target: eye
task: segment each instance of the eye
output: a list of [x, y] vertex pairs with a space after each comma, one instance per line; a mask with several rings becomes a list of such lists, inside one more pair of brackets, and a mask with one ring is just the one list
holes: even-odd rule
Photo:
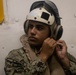
[[37, 30], [43, 30], [44, 28], [44, 26], [38, 25], [36, 27]]
[[33, 25], [31, 24], [30, 23], [28, 27], [31, 29], [33, 28]]

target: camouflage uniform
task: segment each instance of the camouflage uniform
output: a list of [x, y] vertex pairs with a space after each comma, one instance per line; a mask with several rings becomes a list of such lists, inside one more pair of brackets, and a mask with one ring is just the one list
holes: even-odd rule
[[[27, 37], [25, 40], [24, 36], [21, 37], [21, 41], [23, 45], [23, 47], [22, 48], [10, 51], [5, 60], [5, 69], [4, 67], [5, 71], [5, 74], [7, 75], [46, 75], [46, 74], [44, 74], [46, 69], [47, 69], [47, 64], [41, 61], [37, 56], [33, 50], [30, 51], [31, 48], [30, 48], [28, 44]], [[65, 75], [76, 75], [76, 59], [72, 56], [69, 54], [68, 55], [70, 61], [70, 65], [71, 65], [69, 70], [65, 69], [64, 68], [64, 72], [67, 74]], [[48, 74], [47, 75], [51, 75], [52, 74]]]

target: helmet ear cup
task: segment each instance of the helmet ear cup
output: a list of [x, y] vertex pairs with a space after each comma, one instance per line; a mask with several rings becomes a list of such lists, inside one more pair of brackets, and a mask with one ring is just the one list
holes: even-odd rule
[[58, 40], [62, 37], [63, 31], [63, 27], [62, 26], [58, 26], [58, 32], [57, 30], [56, 40]]
[[24, 32], [27, 34], [29, 22], [27, 19], [24, 23]]
[[54, 30], [52, 35], [53, 39], [58, 40], [60, 39], [63, 33], [63, 27], [60, 25], [55, 25]]

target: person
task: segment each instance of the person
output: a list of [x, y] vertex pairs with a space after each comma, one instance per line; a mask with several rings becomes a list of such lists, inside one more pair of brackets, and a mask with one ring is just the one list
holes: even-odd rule
[[26, 20], [24, 24], [24, 28], [25, 34], [20, 37], [20, 40], [23, 46], [23, 47], [19, 49], [15, 49], [9, 52], [6, 58], [5, 59], [5, 68], [4, 66], [5, 74], [8, 75], [76, 75], [76, 61], [75, 57], [74, 57], [70, 54], [69, 54], [67, 50], [67, 46], [65, 42], [65, 41], [60, 39], [63, 33], [63, 28], [61, 24], [61, 18], [59, 14], [57, 6], [51, 1], [47, 0], [43, 1], [38, 1], [34, 2], [31, 6], [30, 11], [26, 18]]

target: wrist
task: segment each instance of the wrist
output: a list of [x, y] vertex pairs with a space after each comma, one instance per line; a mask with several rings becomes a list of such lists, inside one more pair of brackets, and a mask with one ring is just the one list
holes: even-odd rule
[[41, 53], [40, 53], [38, 57], [44, 62], [46, 62], [48, 58], [45, 54]]
[[66, 57], [62, 59], [61, 60], [63, 67], [69, 69], [70, 67], [70, 62], [68, 58]]

